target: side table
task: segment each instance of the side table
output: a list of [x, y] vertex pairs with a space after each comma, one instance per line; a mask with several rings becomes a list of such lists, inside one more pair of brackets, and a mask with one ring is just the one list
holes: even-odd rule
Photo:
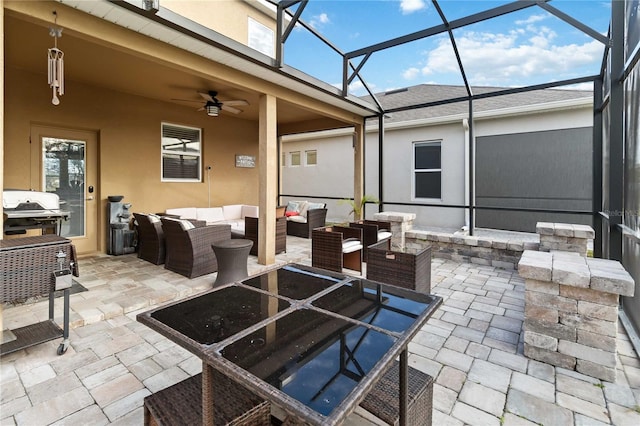
[[426, 294], [431, 293], [431, 246], [427, 246], [419, 250], [411, 252], [408, 251], [404, 252], [390, 250], [390, 240], [385, 240], [368, 247], [367, 279], [389, 284], [414, 290]]
[[248, 256], [253, 245], [252, 240], [242, 239], [231, 239], [212, 244], [212, 248], [217, 259], [218, 267], [217, 277], [214, 285], [220, 285], [240, 280], [248, 276], [247, 265]]

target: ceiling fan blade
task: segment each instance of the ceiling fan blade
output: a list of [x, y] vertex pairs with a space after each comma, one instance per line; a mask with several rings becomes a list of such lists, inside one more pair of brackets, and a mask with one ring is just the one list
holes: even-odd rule
[[209, 94], [208, 93], [198, 92], [198, 93], [204, 100], [208, 101], [215, 102], [213, 97]]
[[224, 102], [221, 108], [222, 108], [222, 110], [235, 114], [238, 114], [242, 112], [242, 110], [229, 106], [225, 103]]
[[197, 109], [195, 110], [198, 111], [202, 111], [206, 108], [203, 106]]
[[231, 106], [245, 106], [250, 104], [245, 100], [227, 100], [225, 101], [221, 101], [224, 105]]

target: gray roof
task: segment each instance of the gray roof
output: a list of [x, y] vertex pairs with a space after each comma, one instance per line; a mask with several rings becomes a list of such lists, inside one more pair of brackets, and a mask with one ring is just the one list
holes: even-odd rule
[[[473, 104], [474, 112], [497, 110], [507, 108], [554, 102], [575, 99], [592, 98], [594, 93], [590, 90], [545, 89], [474, 100]], [[385, 110], [457, 98], [466, 97], [467, 93], [464, 86], [423, 84], [400, 89], [379, 93], [375, 95]], [[393, 112], [385, 122], [398, 122], [455, 115], [468, 113], [468, 101], [459, 102], [424, 108]], [[474, 95], [494, 92], [510, 89], [502, 87], [471, 87]], [[372, 102], [371, 96], [366, 96], [362, 99]]]

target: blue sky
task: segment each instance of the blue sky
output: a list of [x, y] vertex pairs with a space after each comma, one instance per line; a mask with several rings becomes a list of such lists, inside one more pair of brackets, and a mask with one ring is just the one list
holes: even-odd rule
[[[522, 86], [598, 74], [604, 49], [602, 44], [539, 7], [535, 6], [515, 13], [455, 30], [454, 34], [469, 81], [474, 85], [507, 87]], [[302, 15], [302, 19], [313, 27], [343, 52], [348, 52], [441, 24], [437, 11], [429, 0], [310, 0]], [[425, 83], [459, 85], [463, 83], [447, 34], [442, 34], [372, 54], [360, 73], [375, 93]], [[296, 28], [285, 45], [285, 63], [331, 84], [340, 85], [342, 78], [342, 64], [340, 56], [302, 28]], [[553, 0], [551, 5], [603, 34], [607, 33], [610, 17], [610, 5], [608, 1], [588, 0]], [[439, 4], [449, 21], [492, 8], [510, 2], [504, 1], [484, 1], [440, 0]], [[350, 88], [353, 94], [362, 95], [366, 93], [357, 80]]]

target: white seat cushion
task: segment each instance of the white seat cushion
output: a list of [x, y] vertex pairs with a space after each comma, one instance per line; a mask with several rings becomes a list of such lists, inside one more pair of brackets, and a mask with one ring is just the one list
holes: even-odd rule
[[391, 237], [392, 235], [392, 233], [388, 231], [384, 230], [379, 230], [377, 236], [377, 241], [380, 241]]
[[197, 217], [197, 210], [194, 206], [193, 208], [182, 208], [166, 209], [166, 214], [174, 215], [178, 216], [182, 219], [196, 219]]
[[301, 223], [307, 223], [307, 218], [300, 215], [295, 215], [297, 216], [291, 216], [287, 217], [287, 220], [294, 222]]
[[354, 252], [358, 250], [361, 250], [363, 247], [361, 243], [358, 239], [347, 239], [343, 241], [342, 245], [342, 249], [343, 253], [349, 253]]

